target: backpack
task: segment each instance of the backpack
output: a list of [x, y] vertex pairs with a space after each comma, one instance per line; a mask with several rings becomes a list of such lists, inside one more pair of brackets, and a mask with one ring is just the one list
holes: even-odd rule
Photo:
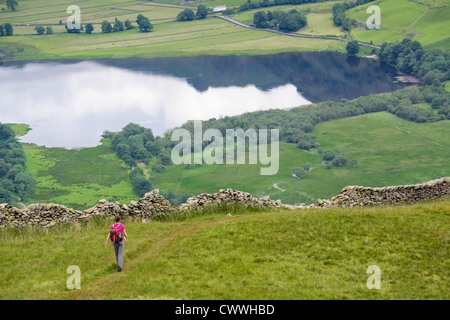
[[121, 224], [119, 223], [115, 228], [115, 224], [112, 225], [110, 229], [110, 238], [112, 242], [118, 243], [122, 241], [123, 239], [122, 233], [119, 231], [120, 229]]

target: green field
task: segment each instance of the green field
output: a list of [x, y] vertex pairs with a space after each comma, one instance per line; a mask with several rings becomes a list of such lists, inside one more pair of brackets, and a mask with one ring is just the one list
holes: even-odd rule
[[298, 33], [316, 35], [327, 35], [344, 36], [345, 34], [340, 27], [336, 27], [333, 22], [332, 7], [335, 2], [320, 2], [322, 3], [317, 3], [297, 5], [285, 5], [247, 11], [234, 15], [233, 18], [250, 25], [253, 25], [253, 17], [256, 12], [263, 10], [268, 11], [266, 10], [276, 11], [274, 10], [287, 11], [296, 9], [306, 14], [308, 23], [305, 27], [299, 30]]
[[[343, 209], [282, 211], [257, 213], [236, 211], [229, 217], [225, 212], [198, 216], [167, 222], [137, 223], [125, 222], [129, 239], [125, 246], [124, 270], [117, 274], [112, 245], [105, 249], [105, 237], [111, 221], [101, 220], [88, 226], [70, 225], [42, 232], [4, 230], [0, 232], [2, 251], [0, 283], [0, 299], [117, 299], [117, 282], [121, 288], [120, 299], [369, 299], [449, 299], [448, 250], [450, 199], [404, 207], [373, 208], [350, 210]], [[69, 274], [65, 272], [70, 265], [79, 266], [81, 273], [81, 290], [68, 290], [66, 284]], [[381, 269], [381, 289], [369, 290], [365, 284], [370, 275], [366, 271], [373, 264]], [[80, 231], [84, 234], [83, 241], [79, 241]]]
[[9, 43], [0, 44], [0, 50], [8, 51], [15, 50], [14, 46], [25, 47], [24, 51], [16, 53], [16, 57], [22, 59], [47, 58], [66, 58], [133, 57], [186, 56], [204, 54], [224, 55], [231, 54], [268, 54], [283, 51], [318, 51], [322, 50], [343, 51], [345, 46], [340, 41], [294, 38], [268, 32], [249, 30], [215, 18], [208, 18], [203, 21], [192, 21], [182, 25], [178, 22], [163, 23], [156, 27], [159, 32], [141, 33], [136, 29], [116, 33], [106, 34], [97, 33], [90, 35], [83, 34], [75, 35], [70, 35], [63, 33], [42, 36], [26, 35], [8, 38]]
[[95, 204], [101, 199], [106, 198], [111, 201], [119, 201], [127, 203], [137, 198], [128, 179], [128, 171], [124, 164], [111, 149], [108, 141], [97, 147], [78, 150], [70, 150], [58, 148], [42, 148], [24, 147], [27, 159], [27, 171], [32, 173], [37, 181], [36, 195], [29, 199], [27, 203], [43, 202], [48, 203], [61, 203], [76, 209], [83, 210]]
[[[66, 12], [68, 4], [64, 0], [36, 1], [19, 1], [18, 10], [14, 12], [8, 11], [0, 12], [0, 23], [13, 23], [15, 36], [0, 39], [0, 56], [17, 59], [124, 57], [136, 56], [141, 57], [187, 56], [192, 55], [266, 54], [291, 51], [344, 51], [346, 43], [341, 41], [314, 39], [295, 38], [263, 31], [249, 30], [210, 16], [205, 20], [186, 22], [176, 22], [176, 15], [187, 7], [195, 9], [198, 3], [181, 4], [175, 1], [152, 2], [139, 0], [129, 1], [111, 0], [106, 3], [100, 0], [86, 0], [79, 3], [81, 10], [83, 24], [94, 23], [94, 31], [93, 35], [81, 34], [67, 34], [64, 25], [69, 16]], [[427, 4], [421, 4], [406, 0], [379, 0], [372, 4], [380, 5], [382, 17], [382, 30], [353, 29], [353, 34], [358, 40], [380, 44], [385, 41], [401, 40], [408, 33], [429, 47], [448, 48], [449, 8], [433, 8], [414, 24], [412, 23], [428, 9]], [[307, 3], [302, 5], [269, 7], [268, 10], [287, 10], [296, 8], [308, 15], [308, 25], [298, 32], [313, 35], [343, 35], [343, 31], [332, 23], [332, 7], [335, 1], [317, 3]], [[112, 24], [116, 17], [123, 21], [127, 19], [135, 21], [137, 14], [145, 14], [155, 26], [152, 33], [141, 33], [136, 29], [108, 34], [101, 34], [101, 22], [106, 19]], [[366, 12], [367, 4], [347, 11], [349, 18], [358, 20], [363, 26], [368, 16]], [[229, 6], [244, 4], [244, 0], [228, 0], [224, 2], [219, 0], [200, 3], [210, 6], [222, 4]], [[241, 21], [251, 24], [255, 9], [232, 16]], [[36, 25], [52, 26], [54, 34], [38, 36], [34, 29]], [[447, 1], [430, 2], [434, 6], [448, 5]]]
[[[52, 0], [50, 1], [19, 1], [18, 10], [14, 12], [8, 11], [0, 12], [0, 23], [13, 23], [15, 36], [0, 39], [0, 55], [9, 57], [13, 55], [15, 59], [95, 58], [100, 57], [125, 57], [134, 56], [143, 57], [184, 56], [204, 54], [224, 55], [231, 54], [266, 54], [290, 51], [319, 51], [323, 50], [344, 51], [345, 44], [338, 41], [294, 38], [268, 32], [249, 30], [215, 18], [209, 17], [204, 20], [185, 22], [177, 22], [176, 17], [187, 5], [142, 1], [125, 1], [114, 0], [106, 2], [99, 0], [87, 0], [79, 3], [83, 24], [94, 23], [94, 34], [68, 34], [63, 26], [70, 15], [66, 13], [68, 4], [63, 0]], [[127, 19], [135, 22], [137, 14], [145, 14], [155, 26], [153, 32], [141, 34], [137, 28], [120, 32], [108, 34], [101, 34], [101, 22], [106, 19], [112, 24], [116, 17], [123, 21]], [[34, 29], [36, 25], [52, 26], [54, 34], [38, 36]], [[318, 21], [314, 30], [308, 32], [316, 32], [320, 26], [331, 27], [324, 21]], [[188, 5], [195, 8], [197, 4]]]
[[[428, 1], [428, 3], [435, 7], [440, 7], [431, 9], [421, 1], [415, 2], [407, 0], [381, 0], [371, 3], [353, 8], [346, 12], [347, 16], [360, 22], [363, 26], [357, 29], [352, 30], [353, 35], [360, 41], [368, 42], [372, 41], [376, 44], [381, 44], [384, 42], [400, 41], [407, 36], [419, 41], [425, 46], [429, 46], [438, 47], [448, 51], [448, 41], [440, 42], [448, 39], [449, 35], [448, 30], [450, 30], [449, 9], [450, 1], [446, 0], [440, 1]], [[374, 4], [380, 6], [381, 20], [381, 30], [366, 30], [365, 23], [370, 15], [366, 13], [367, 7]]]

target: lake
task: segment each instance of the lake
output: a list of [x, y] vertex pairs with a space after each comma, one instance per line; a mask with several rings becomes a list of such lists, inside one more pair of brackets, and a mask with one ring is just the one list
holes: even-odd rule
[[0, 123], [27, 123], [33, 129], [20, 141], [53, 147], [77, 148], [97, 146], [104, 130], [118, 131], [132, 121], [152, 129], [155, 135], [162, 135], [166, 131], [182, 124], [188, 120], [204, 120], [275, 108], [288, 108], [328, 100], [350, 99], [374, 93], [389, 92], [399, 89], [402, 85], [394, 82], [395, 71], [372, 59], [350, 59], [341, 54], [326, 52], [322, 53], [288, 53], [259, 56], [211, 56], [145, 59], [140, 58], [116, 59], [45, 61], [6, 62], [0, 69]]

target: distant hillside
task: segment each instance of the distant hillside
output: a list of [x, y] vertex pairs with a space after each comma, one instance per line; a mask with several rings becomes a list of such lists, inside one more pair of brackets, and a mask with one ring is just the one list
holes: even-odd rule
[[[401, 41], [405, 36], [421, 42], [426, 47], [430, 47], [440, 48], [446, 51], [450, 51], [450, 36], [449, 32], [450, 28], [450, 0], [427, 0], [423, 1], [407, 0], [379, 0], [374, 2], [356, 7], [345, 12], [349, 18], [357, 20], [360, 26], [351, 30], [357, 40], [367, 42], [373, 41], [376, 45], [385, 42]], [[381, 30], [366, 30], [365, 24], [370, 14], [366, 13], [367, 8], [371, 5], [379, 5], [381, 12]]]
[[[181, 5], [177, 0], [162, 0], [157, 2], [108, 0], [108, 4], [100, 0], [87, 0], [79, 4], [83, 17], [82, 21], [84, 25], [91, 23], [94, 27], [93, 33], [68, 34], [65, 28], [65, 24], [69, 15], [66, 11], [69, 4], [64, 0], [53, 0], [51, 5], [43, 1], [20, 1], [16, 11], [6, 10], [5, 6], [0, 4], [5, 10], [0, 12], [0, 24], [11, 23], [14, 29], [14, 36], [5, 37], [0, 44], [0, 58], [5, 60], [16, 59], [104, 58], [185, 56], [200, 55], [263, 54], [296, 51], [345, 51], [346, 42], [342, 41], [291, 37], [259, 30], [250, 30], [208, 15], [206, 19], [183, 22], [176, 21], [177, 15], [186, 8], [191, 8], [195, 11], [197, 6], [205, 2], [199, 1]], [[346, 12], [347, 17], [354, 21], [351, 36], [333, 24], [332, 6], [343, 1], [322, 1], [315, 3], [299, 1], [277, 1], [280, 5], [268, 7], [267, 9], [288, 11], [294, 9], [306, 14], [309, 24], [298, 32], [310, 35], [332, 35], [346, 37], [349, 41], [353, 37], [363, 42], [379, 44], [399, 40], [406, 36], [414, 38], [430, 48], [436, 47], [446, 50], [450, 49], [449, 30], [449, 0], [424, 0], [420, 1], [404, 0], [380, 0], [358, 6]], [[247, 5], [247, 0], [215, 0], [206, 2], [206, 6], [225, 5], [230, 9], [234, 8], [236, 13], [228, 12], [233, 18], [252, 24], [254, 12], [262, 9], [239, 11], [240, 6]], [[374, 4], [381, 7], [382, 30], [365, 30], [365, 23], [370, 15], [366, 11], [367, 7]], [[128, 19], [134, 24], [135, 28], [118, 32], [102, 33], [101, 26], [103, 20], [113, 24], [116, 18], [123, 22]], [[137, 13], [149, 17], [154, 27], [151, 33], [141, 33], [136, 26]], [[37, 35], [35, 27], [52, 27], [52, 34]], [[364, 54], [370, 54], [370, 50], [364, 50]], [[254, 5], [260, 1], [253, 1]]]

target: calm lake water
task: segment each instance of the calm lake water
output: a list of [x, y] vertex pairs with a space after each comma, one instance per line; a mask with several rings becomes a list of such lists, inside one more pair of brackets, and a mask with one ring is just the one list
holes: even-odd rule
[[146, 59], [104, 59], [92, 61], [34, 61], [5, 63], [0, 69], [0, 123], [27, 123], [33, 128], [21, 141], [52, 147], [78, 148], [97, 146], [104, 130], [118, 131], [131, 121], [150, 128], [157, 135], [161, 135], [167, 130], [180, 125], [188, 120], [204, 120], [274, 108], [288, 108], [328, 100], [350, 99], [373, 93], [388, 92], [398, 89], [401, 85], [393, 82], [395, 74], [392, 69], [382, 66], [378, 62], [368, 59], [349, 60], [345, 55], [330, 53], [289, 53], [261, 56], [212, 56]]

